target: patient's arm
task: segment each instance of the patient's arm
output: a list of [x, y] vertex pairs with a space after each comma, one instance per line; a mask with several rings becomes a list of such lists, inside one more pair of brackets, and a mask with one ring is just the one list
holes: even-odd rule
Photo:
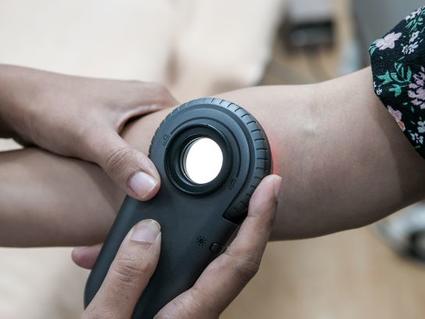
[[[373, 94], [370, 71], [366, 69], [352, 75], [316, 85], [304, 86], [283, 86], [251, 88], [220, 95], [242, 105], [261, 122], [271, 142], [274, 159], [274, 171], [283, 176], [283, 184], [274, 231], [274, 239], [308, 237], [365, 225], [421, 198], [425, 192], [425, 163], [410, 145], [385, 109]], [[85, 245], [102, 241], [123, 198], [123, 194], [111, 183], [100, 169], [92, 164], [56, 156], [37, 149], [21, 150], [0, 155], [0, 245]], [[125, 138], [137, 147], [146, 152], [154, 131], [169, 111], [165, 110], [139, 119], [125, 133]]]

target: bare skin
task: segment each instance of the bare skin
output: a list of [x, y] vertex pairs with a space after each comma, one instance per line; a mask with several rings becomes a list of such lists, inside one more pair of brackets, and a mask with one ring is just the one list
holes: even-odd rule
[[133, 148], [118, 135], [121, 131], [128, 119], [146, 114], [178, 104], [166, 88], [156, 83], [99, 79], [73, 76], [16, 66], [0, 64], [0, 137], [11, 137], [27, 144], [33, 144], [57, 154], [78, 158], [98, 164], [114, 182], [131, 196], [141, 200], [148, 200], [156, 194], [160, 186], [159, 176], [154, 165], [146, 155]]
[[[271, 142], [274, 159], [274, 172], [282, 175], [284, 182], [279, 198], [279, 204], [272, 239], [298, 238], [316, 236], [369, 224], [423, 197], [425, 192], [423, 181], [425, 176], [425, 162], [410, 145], [386, 110], [374, 95], [370, 69], [365, 69], [351, 75], [320, 84], [305, 86], [281, 86], [250, 88], [222, 94], [221, 97], [243, 105], [249, 111], [261, 122]], [[0, 222], [0, 243], [5, 246], [82, 245], [94, 244], [102, 241], [122, 201], [124, 195], [96, 165], [54, 155], [34, 148], [0, 154], [0, 206], [3, 210]], [[124, 138], [137, 149], [146, 152], [152, 135], [169, 110], [163, 110], [139, 119], [124, 131]]]

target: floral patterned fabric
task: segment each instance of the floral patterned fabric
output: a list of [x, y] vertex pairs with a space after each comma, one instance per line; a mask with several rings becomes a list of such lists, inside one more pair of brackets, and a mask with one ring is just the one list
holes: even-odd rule
[[392, 30], [383, 37], [373, 42], [369, 49], [374, 82], [374, 89], [376, 93], [411, 143], [421, 155], [425, 158], [425, 41], [425, 6], [411, 13]]

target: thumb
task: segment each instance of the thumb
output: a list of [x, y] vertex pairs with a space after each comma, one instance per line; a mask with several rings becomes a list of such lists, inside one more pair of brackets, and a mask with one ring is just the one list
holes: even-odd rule
[[148, 283], [156, 267], [160, 253], [160, 245], [161, 239], [160, 226], [155, 220], [143, 220], [134, 226], [122, 243], [118, 252], [101, 286], [92, 301], [84, 312], [83, 318], [87, 319], [98, 318], [103, 318], [126, 319], [130, 318], [136, 304]]
[[92, 160], [102, 167], [107, 174], [129, 195], [140, 200], [148, 200], [155, 196], [159, 189], [160, 185], [160, 177], [155, 166], [152, 162], [146, 155], [132, 147], [115, 132], [112, 131], [106, 135], [104, 131], [98, 131], [96, 136], [92, 137], [91, 140], [94, 141], [89, 149], [92, 154]]

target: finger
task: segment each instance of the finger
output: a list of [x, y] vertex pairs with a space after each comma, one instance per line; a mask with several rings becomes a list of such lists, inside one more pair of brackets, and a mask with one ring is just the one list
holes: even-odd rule
[[150, 220], [145, 220], [140, 222], [131, 230], [122, 243], [120, 248], [99, 290], [85, 312], [86, 318], [103, 318], [126, 319], [130, 318], [137, 301], [148, 283], [156, 267], [160, 252], [160, 244], [161, 238], [159, 225], [156, 221]]
[[91, 155], [89, 160], [93, 161], [103, 168], [108, 175], [129, 195], [140, 200], [149, 200], [158, 192], [160, 185], [160, 177], [155, 166], [152, 162], [146, 155], [132, 147], [115, 132], [106, 128], [92, 131], [87, 139], [87, 153]]
[[120, 94], [115, 102], [118, 108], [114, 108], [120, 111], [120, 116], [118, 121], [119, 125], [118, 131], [120, 131], [125, 123], [131, 118], [157, 111], [165, 108], [174, 106], [178, 104], [178, 102], [171, 94], [166, 87], [160, 84], [151, 82], [131, 81], [123, 81], [125, 88], [123, 87]]
[[169, 90], [162, 84], [154, 82], [147, 82], [136, 80], [128, 80], [116, 81], [110, 81], [111, 90], [117, 93], [112, 100], [111, 103], [116, 105], [119, 109], [130, 110], [137, 106], [142, 105], [146, 106], [148, 108], [153, 107], [151, 108], [161, 109], [173, 106], [178, 103]]
[[247, 217], [241, 226], [235, 239], [224, 253], [217, 258], [205, 269], [192, 288], [176, 298], [160, 311], [157, 318], [217, 318], [220, 314], [240, 292], [246, 284], [257, 272], [268, 240], [270, 235], [277, 205], [277, 198], [282, 178], [273, 174], [263, 179], [251, 198]]
[[74, 263], [83, 268], [88, 269], [92, 269], [94, 265], [102, 247], [102, 244], [96, 244], [98, 245], [89, 246], [77, 247], [72, 250], [71, 257]]

